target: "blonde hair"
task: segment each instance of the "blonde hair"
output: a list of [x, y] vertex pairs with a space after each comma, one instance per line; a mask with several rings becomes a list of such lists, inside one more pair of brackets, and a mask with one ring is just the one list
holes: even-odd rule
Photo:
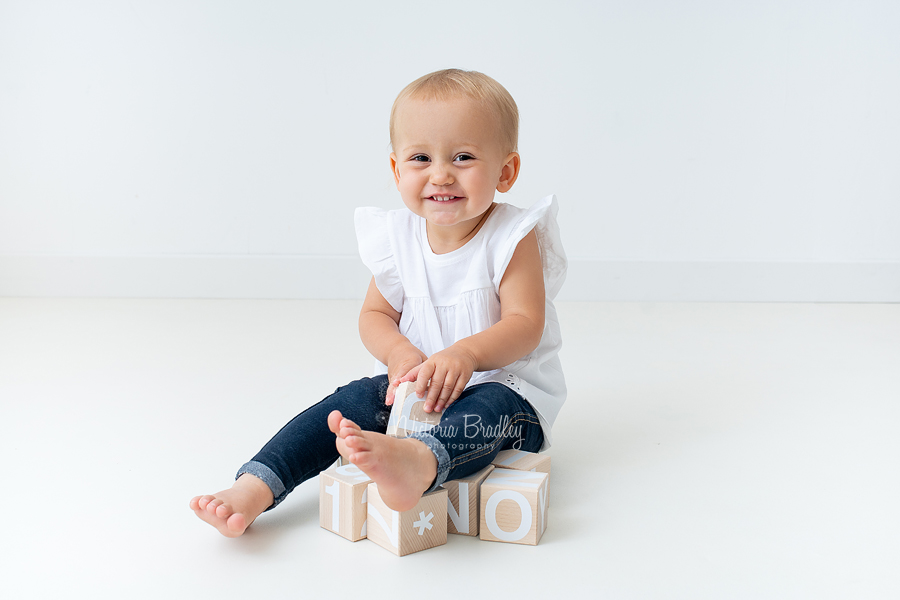
[[446, 69], [428, 74], [410, 83], [399, 93], [392, 106], [389, 125], [391, 145], [395, 143], [395, 130], [398, 108], [406, 99], [413, 99], [445, 101], [462, 96], [475, 101], [490, 110], [497, 122], [499, 136], [506, 152], [517, 151], [519, 117], [516, 103], [507, 90], [494, 79], [480, 72], [455, 69]]

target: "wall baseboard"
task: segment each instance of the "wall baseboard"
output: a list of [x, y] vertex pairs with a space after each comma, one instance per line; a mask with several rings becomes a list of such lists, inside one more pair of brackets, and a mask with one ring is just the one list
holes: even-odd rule
[[[0, 297], [213, 298], [280, 299], [362, 299], [370, 276], [356, 256], [167, 256], [143, 257], [23, 256], [0, 256]], [[559, 301], [724, 302], [900, 302], [900, 262], [773, 262], [703, 261], [692, 262], [610, 261], [573, 259]]]

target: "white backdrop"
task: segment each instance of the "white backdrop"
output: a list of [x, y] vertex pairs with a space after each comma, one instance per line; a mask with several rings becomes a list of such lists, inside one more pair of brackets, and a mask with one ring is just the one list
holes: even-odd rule
[[363, 297], [366, 275], [357, 258], [351, 216], [356, 205], [401, 206], [387, 167], [387, 117], [393, 98], [406, 83], [427, 72], [452, 66], [486, 72], [508, 87], [520, 106], [523, 174], [505, 200], [523, 207], [549, 192], [559, 195], [561, 227], [572, 268], [561, 298], [588, 300], [711, 300], [900, 301], [900, 2], [886, 1], [657, 2], [360, 2], [218, 1], [54, 2], [0, 0], [0, 295], [196, 297]]

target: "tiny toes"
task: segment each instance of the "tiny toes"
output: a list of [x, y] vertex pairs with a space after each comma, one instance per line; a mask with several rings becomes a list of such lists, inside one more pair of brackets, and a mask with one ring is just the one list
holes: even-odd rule
[[231, 531], [239, 533], [244, 531], [246, 529], [247, 525], [243, 516], [239, 514], [235, 514], [230, 517], [226, 520], [226, 525]]
[[360, 434], [362, 433], [360, 429], [356, 428], [342, 428], [340, 432], [340, 437], [346, 441], [348, 438], [355, 437], [361, 437]]
[[345, 443], [348, 448], [357, 451], [359, 451], [367, 449], [366, 441], [363, 437], [356, 435], [350, 435], [345, 438]]
[[340, 424], [343, 419], [340, 411], [334, 410], [328, 416], [327, 421], [329, 428], [332, 432], [337, 433], [340, 428]]

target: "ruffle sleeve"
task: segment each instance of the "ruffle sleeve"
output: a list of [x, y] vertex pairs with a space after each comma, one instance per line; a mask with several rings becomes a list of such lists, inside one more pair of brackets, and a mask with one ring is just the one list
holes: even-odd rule
[[537, 202], [521, 214], [510, 230], [501, 251], [495, 255], [494, 284], [498, 287], [504, 273], [520, 241], [533, 229], [536, 235], [540, 250], [543, 269], [546, 296], [551, 300], [555, 298], [564, 283], [567, 269], [567, 258], [561, 242], [559, 227], [557, 222], [558, 204], [555, 195], [550, 195]]
[[393, 308], [402, 313], [404, 293], [389, 235], [388, 224], [388, 211], [370, 207], [362, 207], [355, 210], [354, 220], [360, 256], [363, 262], [373, 275], [377, 288]]

